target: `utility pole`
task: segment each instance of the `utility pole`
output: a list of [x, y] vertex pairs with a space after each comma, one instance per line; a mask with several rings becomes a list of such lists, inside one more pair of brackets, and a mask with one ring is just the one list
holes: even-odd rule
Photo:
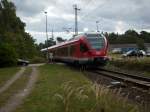
[[46, 35], [47, 43], [46, 41], [47, 51], [47, 60], [49, 63], [49, 58], [48, 45], [48, 38], [47, 25], [47, 12], [45, 10], [44, 14], [45, 13], [46, 25]]
[[80, 11], [79, 7], [78, 9], [76, 3], [75, 5], [73, 5], [75, 12], [75, 35], [78, 35], [78, 11]]
[[54, 39], [53, 28], [52, 29], [51, 35], [52, 37], [50, 38]]
[[99, 32], [99, 21], [96, 21], [96, 24], [97, 32]]

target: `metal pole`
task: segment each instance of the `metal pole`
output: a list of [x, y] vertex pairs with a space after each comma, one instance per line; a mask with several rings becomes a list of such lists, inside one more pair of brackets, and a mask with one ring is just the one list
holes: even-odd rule
[[74, 5], [75, 13], [75, 35], [78, 35], [78, 10], [81, 10], [79, 9], [78, 9], [76, 4]]
[[47, 48], [47, 60], [49, 63], [49, 59], [48, 46], [48, 39], [47, 26], [47, 12], [43, 12], [45, 13], [46, 23], [46, 35], [47, 43], [46, 41], [47, 46], [46, 44]]
[[96, 24], [97, 32], [99, 32], [99, 26], [98, 25], [99, 21], [96, 21]]
[[77, 26], [78, 28], [77, 24], [78, 26], [77, 21], [77, 5], [75, 5], [75, 35], [78, 35], [78, 29]]
[[52, 32], [51, 36], [52, 34], [52, 39], [54, 39], [53, 28], [52, 27], [52, 31], [51, 34]]

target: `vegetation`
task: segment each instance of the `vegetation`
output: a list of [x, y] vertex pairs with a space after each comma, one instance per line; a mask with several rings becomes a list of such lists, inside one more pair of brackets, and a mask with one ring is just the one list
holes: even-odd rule
[[4, 43], [0, 44], [0, 67], [3, 67], [15, 65], [17, 62], [17, 56], [14, 48], [12, 47], [10, 46], [12, 45], [6, 44], [2, 44]]
[[66, 39], [61, 38], [63, 37], [57, 37], [57, 42], [59, 43], [67, 41], [66, 40]]
[[[40, 62], [45, 59], [39, 58], [45, 56], [40, 53], [40, 50], [49, 46], [55, 45], [56, 43], [53, 38], [48, 39], [48, 41], [45, 41], [45, 44], [41, 43], [38, 45], [35, 44], [35, 41], [29, 33], [25, 32], [25, 23], [21, 21], [19, 17], [17, 17], [16, 12], [16, 8], [14, 4], [9, 0], [1, 0], [0, 3], [0, 67], [12, 66], [16, 64], [17, 58], [25, 59], [37, 62], [37, 57], [41, 60], [38, 62]], [[118, 44], [132, 43], [136, 43], [140, 50], [141, 49], [146, 49], [144, 45], [144, 43], [150, 43], [150, 33], [146, 32], [147, 31], [142, 31], [139, 33], [133, 30], [129, 30], [124, 33], [125, 34], [106, 33], [104, 34], [107, 36], [110, 43], [111, 44]], [[65, 41], [62, 37], [57, 37], [57, 41], [60, 42]]]
[[0, 107], [4, 106], [5, 103], [7, 103], [8, 99], [12, 96], [17, 93], [25, 87], [30, 75], [29, 75], [31, 72], [31, 68], [27, 68], [23, 74], [18, 80], [17, 78], [17, 81], [12, 84], [10, 88], [9, 88], [4, 92], [0, 95]]
[[25, 32], [25, 23], [22, 22], [18, 16], [17, 18], [16, 12], [16, 8], [14, 4], [11, 1], [7, 0], [1, 0], [0, 3], [0, 67], [5, 66], [11, 66], [16, 64], [16, 60], [17, 58], [26, 59], [30, 59], [34, 58], [35, 55], [39, 55], [39, 53], [37, 49], [37, 45], [33, 42], [35, 41], [31, 36], [31, 35]]
[[12, 67], [10, 68], [0, 68], [0, 87], [8, 80], [20, 69], [17, 67]]
[[43, 57], [45, 56], [36, 56], [32, 59], [28, 61], [31, 61], [29, 62], [34, 64], [39, 63], [46, 63], [47, 60]]
[[140, 48], [138, 49], [145, 49], [144, 43], [150, 43], [150, 33], [145, 31], [140, 31], [142, 32], [138, 33], [134, 30], [129, 30], [127, 31], [123, 34], [108, 33], [105, 34], [108, 38], [110, 44], [127, 44], [131, 43], [138, 44], [136, 45]]
[[111, 64], [115, 66], [120, 68], [131, 69], [132, 67], [132, 70], [150, 72], [150, 68], [149, 70], [150, 66], [150, 58], [145, 58], [147, 57], [143, 58], [131, 58], [119, 59], [115, 59], [114, 57], [114, 59], [110, 61], [110, 65]]
[[125, 99], [121, 98], [119, 90], [118, 92], [112, 91], [108, 89], [97, 84], [93, 84], [80, 72], [68, 69], [68, 68], [62, 65], [45, 65], [40, 67], [40, 71], [39, 79], [35, 86], [35, 88], [31, 94], [25, 101], [25, 102], [21, 107], [17, 109], [17, 112], [121, 112], [138, 112], [138, 110], [136, 106], [132, 105], [126, 101], [128, 99]]
[[56, 44], [56, 40], [55, 42], [53, 38], [49, 38], [51, 39], [47, 39], [49, 40], [44, 42], [46, 43], [41, 43], [38, 45], [39, 49], [47, 48], [48, 45], [48, 47]]

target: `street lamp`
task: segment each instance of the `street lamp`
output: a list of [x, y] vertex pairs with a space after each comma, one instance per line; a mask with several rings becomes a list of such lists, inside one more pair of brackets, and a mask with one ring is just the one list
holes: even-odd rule
[[45, 10], [44, 14], [45, 12], [46, 24], [46, 34], [47, 44], [46, 42], [47, 46], [46, 44], [47, 48], [47, 60], [49, 63], [49, 59], [48, 46], [48, 39], [47, 26], [47, 12]]
[[100, 21], [96, 21], [96, 24], [97, 32], [99, 32], [99, 24], [98, 26], [99, 22]]

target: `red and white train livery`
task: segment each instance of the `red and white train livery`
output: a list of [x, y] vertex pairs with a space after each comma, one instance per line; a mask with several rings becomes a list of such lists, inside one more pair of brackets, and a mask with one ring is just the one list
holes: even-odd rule
[[[83, 33], [85, 34], [81, 34], [77, 36], [76, 36], [68, 41], [52, 46], [48, 48], [48, 52], [49, 52], [54, 61], [58, 61], [68, 63], [84, 65], [92, 65], [101, 66], [105, 64], [108, 60], [107, 54], [108, 46], [108, 42], [106, 38], [103, 34], [97, 33]], [[40, 51], [47, 51], [47, 48], [43, 49]]]

